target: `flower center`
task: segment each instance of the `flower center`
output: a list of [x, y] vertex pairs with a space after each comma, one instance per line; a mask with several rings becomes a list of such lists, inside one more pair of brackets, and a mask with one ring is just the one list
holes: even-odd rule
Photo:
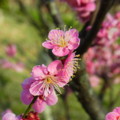
[[49, 91], [50, 87], [51, 87], [55, 88], [60, 94], [61, 92], [58, 85], [57, 84], [57, 78], [56, 80], [55, 76], [48, 75], [45, 79], [44, 84], [45, 82], [46, 89], [48, 89]]
[[54, 76], [48, 76], [48, 78], [47, 76], [45, 80], [47, 84], [51, 84], [55, 82], [55, 80]]
[[62, 37], [60, 38], [59, 47], [63, 47], [67, 46], [68, 42], [67, 44], [67, 41], [65, 41], [64, 37]]

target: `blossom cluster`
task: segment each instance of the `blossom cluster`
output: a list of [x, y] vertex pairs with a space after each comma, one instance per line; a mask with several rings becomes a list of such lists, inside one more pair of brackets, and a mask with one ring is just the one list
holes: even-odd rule
[[[43, 65], [45, 64], [39, 65], [37, 65], [32, 68], [31, 76], [29, 78], [25, 79], [22, 85], [23, 90], [21, 94], [21, 99], [24, 104], [29, 105], [32, 103], [32, 108], [34, 109], [35, 113], [31, 112], [26, 115], [24, 119], [24, 115], [18, 116], [11, 112], [7, 113], [4, 115], [2, 120], [8, 120], [6, 119], [9, 115], [9, 118], [11, 118], [11, 120], [39, 120], [37, 116], [37, 113], [40, 113], [44, 111], [47, 104], [49, 106], [54, 105], [57, 103], [58, 99], [56, 92], [61, 93], [61, 91], [60, 89], [64, 87], [70, 80], [76, 70], [77, 70], [78, 58], [76, 58], [74, 50], [78, 47], [80, 43], [79, 34], [77, 30], [75, 29], [71, 29], [67, 31], [64, 31], [56, 29], [55, 30], [51, 30], [48, 35], [48, 40], [46, 41], [42, 44], [45, 48], [52, 49], [53, 54], [58, 57], [60, 58], [57, 60], [52, 61], [48, 66]], [[34, 119], [32, 118], [30, 117], [34, 117]]]
[[61, 0], [66, 2], [76, 11], [79, 18], [82, 22], [87, 22], [90, 18], [93, 12], [95, 11], [96, 7], [96, 2], [95, 4], [96, 0]]
[[113, 16], [109, 14], [107, 16], [106, 20], [104, 21], [100, 30], [98, 33], [94, 43], [93, 44], [93, 45], [84, 56], [84, 58], [86, 62], [86, 67], [88, 74], [89, 72], [90, 77], [90, 81], [92, 85], [93, 86], [97, 86], [99, 84], [99, 80], [105, 73], [108, 77], [112, 77], [119, 74], [120, 72], [120, 46], [117, 42], [120, 36], [120, 11]]
[[74, 67], [76, 64], [75, 54], [73, 51], [78, 47], [80, 42], [79, 35], [78, 31], [75, 29], [71, 29], [67, 31], [57, 30], [52, 30], [49, 32], [48, 37], [49, 40], [46, 41], [42, 44], [45, 48], [52, 49], [52, 51], [55, 56], [62, 57], [66, 56], [66, 58], [61, 60], [55, 60], [48, 65], [49, 66], [42, 65], [38, 65], [33, 67], [31, 74], [31, 77], [26, 79], [22, 84], [23, 91], [21, 95], [21, 99], [24, 104], [30, 104], [34, 97], [37, 96], [38, 96], [37, 100], [34, 102], [33, 107], [34, 110], [39, 113], [43, 112], [45, 110], [45, 106], [48, 105], [50, 106], [56, 104], [58, 100], [56, 93], [56, 90], [58, 93], [62, 93], [61, 92], [60, 88], [64, 87], [70, 80], [71, 76], [72, 76], [75, 69]]

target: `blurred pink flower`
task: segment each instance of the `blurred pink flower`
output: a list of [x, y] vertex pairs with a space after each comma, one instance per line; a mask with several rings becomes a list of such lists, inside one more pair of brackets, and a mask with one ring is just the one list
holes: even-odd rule
[[67, 31], [57, 30], [52, 30], [50, 31], [48, 36], [49, 40], [46, 41], [42, 44], [45, 48], [52, 49], [53, 54], [60, 57], [68, 55], [68, 54], [76, 49], [79, 45], [80, 44], [79, 33], [76, 29], [71, 29]]
[[12, 114], [12, 111], [6, 111], [6, 113], [2, 116], [2, 120], [20, 120], [22, 118], [20, 116], [16, 116], [13, 112]]
[[[57, 103], [58, 99], [54, 90], [46, 97], [42, 95], [39, 95], [37, 99], [33, 105], [34, 106], [32, 106], [35, 111], [39, 113], [43, 112], [45, 109], [46, 105], [50, 105], [49, 106], [53, 105]], [[34, 97], [29, 91], [29, 89], [31, 85], [34, 81], [34, 79], [33, 78], [29, 78], [25, 80], [22, 84], [23, 90], [21, 94], [21, 99], [24, 104], [29, 105], [33, 99]]]
[[106, 19], [102, 24], [102, 26], [100, 30], [97, 35], [96, 39], [96, 43], [103, 46], [108, 46], [112, 45], [115, 40], [117, 40], [120, 35], [120, 19], [119, 15], [120, 13], [119, 12], [117, 13], [113, 16], [110, 14], [108, 14]]
[[23, 71], [25, 67], [23, 63], [22, 62], [14, 63], [11, 62], [5, 59], [1, 59], [0, 62], [0, 67], [4, 68], [5, 69], [12, 69], [16, 71], [17, 72], [23, 72]]
[[120, 118], [120, 107], [115, 108], [112, 112], [110, 112], [106, 115], [105, 120], [119, 120]]
[[20, 62], [13, 64], [12, 67], [15, 71], [19, 72], [23, 72], [24, 68], [25, 70], [25, 65], [21, 62]]
[[96, 4], [95, 1], [97, 0], [62, 0], [65, 1], [77, 12], [77, 14], [82, 22], [86, 22], [90, 19], [92, 12], [94, 12], [96, 8]]
[[97, 87], [98, 86], [100, 82], [100, 78], [96, 77], [98, 76], [93, 75], [89, 77], [90, 82], [92, 87]]
[[10, 45], [6, 46], [5, 50], [7, 55], [11, 57], [14, 57], [15, 56], [17, 51], [16, 46], [17, 45], [12, 44], [8, 44]]

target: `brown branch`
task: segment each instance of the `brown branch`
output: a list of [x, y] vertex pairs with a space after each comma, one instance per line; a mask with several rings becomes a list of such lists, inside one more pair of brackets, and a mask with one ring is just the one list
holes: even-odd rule
[[73, 80], [70, 85], [76, 96], [79, 102], [81, 102], [81, 103], [83, 107], [90, 116], [92, 120], [104, 120], [104, 118], [105, 114], [103, 109], [99, 101], [94, 92], [89, 83], [87, 74], [85, 68], [84, 64], [81, 60], [80, 62], [80, 66], [81, 66], [80, 70], [77, 71], [76, 76]]
[[92, 43], [94, 39], [100, 28], [101, 24], [105, 17], [107, 13], [110, 9], [116, 2], [116, 0], [99, 0], [100, 3], [97, 4], [101, 6], [97, 6], [100, 8], [97, 14], [95, 12], [96, 18], [94, 22], [92, 20], [89, 22], [90, 24], [86, 26], [90, 26], [92, 27], [90, 31], [86, 31], [88, 30], [84, 29], [85, 32], [83, 33], [85, 33], [83, 37], [83, 35], [80, 35], [81, 40], [81, 44], [77, 50], [77, 54], [79, 54], [83, 55], [85, 53]]

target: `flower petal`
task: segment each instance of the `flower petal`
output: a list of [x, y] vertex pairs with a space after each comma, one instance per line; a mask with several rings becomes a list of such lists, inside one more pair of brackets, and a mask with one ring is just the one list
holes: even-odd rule
[[120, 107], [117, 107], [112, 111], [117, 113], [120, 114]]
[[34, 79], [31, 77], [26, 79], [25, 79], [23, 83], [22, 84], [22, 88], [25, 89], [29, 89], [29, 88], [32, 83], [33, 81], [34, 83]]
[[56, 60], [52, 62], [48, 65], [48, 71], [53, 75], [57, 74], [60, 69], [62, 69], [63, 65], [61, 61], [60, 60]]
[[68, 48], [56, 47], [54, 47], [52, 51], [54, 55], [59, 56], [57, 57], [67, 56], [65, 55], [69, 54], [70, 50], [69, 52]]
[[34, 106], [32, 106], [35, 111], [39, 113], [43, 112], [44, 111], [46, 107], [46, 103], [43, 101], [39, 99], [37, 99], [37, 101], [32, 105]]
[[59, 38], [60, 38], [64, 36], [64, 31], [55, 29], [53, 30], [51, 30], [48, 35], [48, 38], [51, 40], [55, 40], [56, 41], [57, 40], [58, 42]]
[[76, 29], [71, 29], [65, 32], [65, 39], [75, 38], [74, 37], [76, 38], [77, 37], [78, 39], [79, 33]]
[[7, 113], [2, 117], [2, 120], [17, 120], [16, 115], [13, 113], [9, 113], [11, 112]]
[[95, 10], [96, 8], [96, 7], [95, 3], [88, 3], [86, 6], [86, 10], [91, 12]]
[[28, 90], [23, 90], [21, 94], [21, 100], [24, 104], [29, 105], [33, 99], [33, 97]]
[[41, 95], [43, 92], [42, 88], [43, 82], [44, 81], [34, 81], [36, 82], [32, 83], [29, 90], [32, 95], [35, 96]]
[[46, 101], [47, 105], [51, 105], [49, 106], [56, 104], [58, 100], [58, 98], [55, 92], [54, 91], [50, 94], [49, 95], [46, 99]]
[[38, 80], [44, 78], [45, 78], [44, 70], [47, 69], [45, 67], [38, 65], [36, 66], [34, 66], [32, 70], [32, 74], [31, 72], [33, 78], [36, 80]]
[[120, 115], [118, 113], [114, 112], [111, 112], [107, 114], [105, 118], [105, 120], [117, 120], [117, 119]]
[[55, 46], [52, 44], [50, 44], [52, 43], [48, 40], [44, 42], [43, 41], [42, 46], [46, 48], [51, 49]]

